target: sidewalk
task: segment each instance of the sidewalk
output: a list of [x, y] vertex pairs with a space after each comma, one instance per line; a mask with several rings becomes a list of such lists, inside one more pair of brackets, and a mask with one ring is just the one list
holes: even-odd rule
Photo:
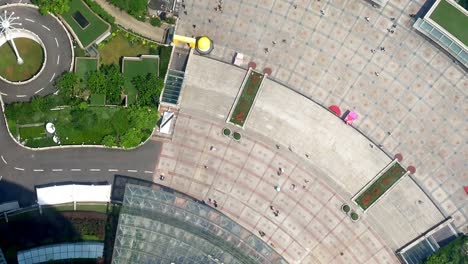
[[115, 18], [115, 23], [127, 29], [129, 29], [149, 39], [162, 43], [164, 39], [164, 27], [159, 28], [143, 22], [139, 21], [125, 12], [120, 10], [119, 8], [112, 5], [105, 0], [96, 0], [97, 3], [107, 12]]

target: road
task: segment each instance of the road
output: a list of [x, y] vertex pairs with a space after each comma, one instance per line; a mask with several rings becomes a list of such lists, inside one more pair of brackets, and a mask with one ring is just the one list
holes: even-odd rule
[[[35, 186], [52, 183], [69, 182], [99, 182], [106, 181], [112, 183], [115, 174], [124, 175], [152, 181], [154, 169], [161, 149], [161, 143], [150, 140], [143, 146], [135, 150], [128, 151], [98, 148], [74, 148], [34, 151], [23, 148], [13, 141], [8, 133], [3, 114], [0, 110], [0, 203], [14, 200], [18, 200], [21, 206], [26, 206], [35, 202], [34, 190]], [[55, 91], [53, 82], [61, 73], [70, 69], [72, 56], [69, 38], [65, 30], [56, 19], [50, 16], [41, 16], [36, 9], [28, 7], [11, 7], [1, 6], [7, 2], [0, 0], [0, 10], [14, 11], [25, 28], [37, 34], [43, 42], [47, 51], [47, 63], [45, 68], [38, 78], [28, 84], [17, 86], [0, 81], [0, 90], [2, 98], [6, 103], [16, 101], [27, 100], [32, 96], [49, 94]]]
[[161, 150], [161, 143], [150, 140], [143, 146], [137, 149], [128, 151], [120, 150], [93, 148], [78, 148], [34, 151], [22, 148], [11, 139], [7, 131], [4, 118], [2, 116], [0, 123], [0, 203], [19, 199], [22, 206], [30, 204], [34, 202], [29, 194], [25, 198], [21, 198], [27, 190], [33, 193], [35, 186], [51, 183], [70, 182], [96, 182], [105, 181], [112, 183], [115, 174], [124, 175], [152, 181], [154, 169]]
[[47, 59], [45, 67], [40, 75], [36, 79], [29, 83], [21, 85], [8, 84], [4, 82], [0, 82], [0, 92], [3, 96], [3, 100], [8, 103], [9, 102], [24, 100], [28, 100], [31, 96], [44, 95], [54, 92], [53, 81], [65, 71], [69, 71], [72, 60], [72, 49], [69, 38], [66, 31], [56, 19], [51, 16], [42, 16], [36, 9], [29, 7], [10, 7], [0, 6], [0, 11], [3, 13], [5, 9], [9, 13], [14, 11], [16, 16], [20, 18], [18, 22], [22, 23], [21, 27], [35, 33], [43, 41], [47, 55]]

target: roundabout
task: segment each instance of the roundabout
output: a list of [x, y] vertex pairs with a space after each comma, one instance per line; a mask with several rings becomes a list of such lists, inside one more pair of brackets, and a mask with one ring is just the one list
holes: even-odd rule
[[[34, 6], [25, 4], [8, 5], [0, 6], [0, 12], [3, 17], [15, 15], [15, 25], [13, 25], [15, 29], [11, 31], [8, 38], [2, 33], [0, 40], [0, 53], [6, 52], [0, 56], [7, 59], [0, 62], [0, 92], [5, 103], [21, 100], [27, 100], [32, 96], [49, 94], [55, 92], [53, 85], [55, 78], [61, 75], [62, 73], [71, 69], [72, 63], [73, 52], [69, 35], [59, 20], [53, 16], [42, 16]], [[9, 37], [14, 39], [23, 64], [18, 64], [15, 60], [16, 57]], [[43, 53], [41, 56], [40, 49]]]
[[23, 55], [28, 58], [23, 64], [17, 64], [15, 55], [11, 47], [6, 43], [0, 46], [0, 56], [4, 58], [0, 64], [0, 77], [7, 80], [7, 81], [20, 83], [24, 81], [28, 81], [38, 74], [42, 68], [44, 60], [44, 54], [43, 49], [40, 44], [32, 40], [25, 38], [20, 38], [15, 41], [18, 43], [19, 51]]

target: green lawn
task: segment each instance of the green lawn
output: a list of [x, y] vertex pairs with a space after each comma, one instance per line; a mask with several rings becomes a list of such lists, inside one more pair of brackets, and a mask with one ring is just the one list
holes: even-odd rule
[[[84, 47], [86, 48], [107, 31], [110, 31], [110, 26], [99, 17], [91, 11], [87, 5], [80, 0], [71, 0], [70, 5], [70, 10], [66, 13], [62, 15], [63, 18], [66, 22], [72, 29]], [[74, 12], [80, 12], [90, 24], [83, 28], [78, 23], [73, 17]]]
[[21, 141], [38, 138], [42, 138], [46, 136], [46, 132], [44, 124], [40, 126], [24, 127], [19, 128], [19, 130]]
[[143, 45], [139, 42], [135, 42], [132, 44], [129, 39], [126, 38], [123, 32], [118, 32], [111, 40], [101, 47], [99, 48], [100, 58], [101, 64], [115, 64], [120, 65], [120, 59], [125, 56], [138, 56], [143, 54], [147, 55], [150, 54], [150, 49], [149, 45]]
[[90, 104], [96, 106], [104, 106], [106, 103], [106, 96], [102, 94], [92, 94], [90, 98]]
[[243, 126], [245, 122], [251, 108], [253, 104], [258, 91], [260, 87], [261, 82], [263, 79], [263, 75], [259, 73], [252, 71], [250, 75], [245, 83], [236, 105], [229, 121], [240, 126]]
[[12, 81], [23, 81], [27, 80], [31, 78], [39, 71], [42, 66], [42, 63], [44, 59], [44, 53], [41, 46], [36, 42], [32, 40], [25, 38], [19, 38], [14, 40], [18, 50], [18, 51], [24, 62], [22, 65], [17, 64], [17, 59], [12, 47], [11, 47], [9, 43], [6, 43], [0, 47], [0, 75], [6, 79]]
[[406, 171], [399, 163], [395, 163], [386, 171], [372, 184], [363, 192], [355, 199], [356, 203], [364, 210], [368, 208], [381, 196], [402, 177], [406, 172]]
[[84, 57], [86, 58], [78, 57], [76, 58], [75, 71], [75, 72], [80, 79], [84, 80], [87, 72], [94, 71], [98, 69], [98, 63], [97, 58], [92, 58]]
[[132, 83], [133, 78], [140, 75], [144, 76], [150, 73], [155, 73], [157, 76], [159, 73], [159, 60], [152, 58], [145, 58], [141, 60], [125, 60], [123, 67], [123, 72], [125, 79], [125, 91], [128, 96], [128, 104], [130, 105], [134, 103], [136, 99], [137, 95], [137, 91], [136, 87]]
[[441, 0], [439, 4], [435, 9], [431, 15], [430, 18], [449, 32], [455, 37], [459, 40], [465, 45], [468, 46], [468, 17], [452, 5], [445, 0]]

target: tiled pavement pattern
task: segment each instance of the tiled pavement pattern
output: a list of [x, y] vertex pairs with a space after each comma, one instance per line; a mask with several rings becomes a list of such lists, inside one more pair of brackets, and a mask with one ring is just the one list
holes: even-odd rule
[[[396, 259], [391, 249], [386, 246], [374, 229], [363, 220], [353, 223], [345, 214], [341, 213], [340, 208], [344, 201], [327, 183], [303, 167], [288, 159], [288, 153], [279, 153], [260, 142], [244, 138], [240, 143], [221, 135], [222, 123], [193, 116], [181, 112], [177, 119], [176, 130], [173, 141], [164, 144], [155, 178], [156, 182], [173, 188], [205, 201], [209, 198], [216, 200], [221, 211], [257, 235], [260, 230], [266, 233], [264, 239], [291, 263], [395, 263]], [[278, 166], [288, 166], [294, 164], [289, 177], [273, 175]], [[285, 186], [278, 194], [273, 188], [279, 177], [279, 182]], [[274, 216], [270, 208], [271, 203], [280, 211], [278, 218]], [[293, 183], [299, 187], [295, 190], [285, 187]], [[164, 182], [158, 179], [161, 172], [166, 176]], [[216, 150], [210, 150], [210, 146], [216, 146]]]
[[[344, 216], [340, 212], [340, 204], [351, 203], [350, 198], [366, 183], [392, 160], [376, 148], [370, 148], [367, 139], [324, 109], [288, 88], [269, 80], [264, 81], [244, 130], [225, 124], [230, 108], [234, 101], [240, 85], [247, 71], [211, 59], [198, 56], [190, 56], [182, 96], [180, 112], [176, 124], [173, 140], [164, 144], [161, 157], [154, 178], [157, 182], [160, 174], [166, 175], [166, 180], [160, 182], [204, 200], [210, 198], [218, 200], [221, 210], [255, 233], [261, 230], [268, 234], [267, 239], [276, 245], [288, 238], [278, 249], [292, 263], [311, 258], [310, 263], [328, 263], [336, 261], [320, 254], [327, 251], [326, 245], [342, 244], [329, 254], [337, 256], [344, 250], [359, 252], [352, 238], [340, 235], [334, 235], [340, 242], [329, 242], [331, 230], [339, 229]], [[407, 178], [401, 182], [366, 214], [360, 212], [362, 219], [357, 230], [371, 227], [377, 240], [389, 250], [395, 250], [442, 220], [443, 216], [411, 179]], [[227, 125], [234, 131], [240, 131], [243, 137], [239, 143], [221, 135], [221, 129]], [[281, 211], [277, 218], [268, 207], [272, 204]], [[298, 256], [287, 253], [296, 247], [304, 249]], [[274, 185], [280, 185], [283, 190], [278, 194], [274, 189]], [[349, 262], [373, 262], [366, 258]], [[354, 224], [343, 229], [356, 231]], [[266, 227], [262, 222], [264, 218], [270, 219]], [[279, 177], [277, 172], [280, 167], [284, 170]], [[297, 185], [296, 190], [292, 190], [292, 184]], [[374, 254], [372, 249], [367, 253], [358, 254]], [[308, 159], [303, 153], [309, 153]], [[371, 243], [365, 239], [361, 242]]]
[[[392, 0], [381, 8], [374, 8], [364, 0], [223, 0], [223, 13], [215, 11], [218, 0], [185, 0], [186, 14], [181, 10], [177, 34], [192, 36], [208, 35], [214, 40], [215, 48], [212, 55], [230, 63], [236, 51], [246, 55], [245, 64], [252, 60], [257, 63], [257, 68], [272, 67], [273, 77], [325, 106], [337, 103], [343, 109], [354, 109], [361, 115], [355, 126], [390, 154], [403, 153], [404, 163], [416, 166], [415, 179], [447, 216], [451, 215], [460, 231], [468, 232], [468, 199], [461, 186], [468, 185], [468, 129], [467, 125], [468, 109], [467, 99], [468, 83], [466, 72], [436, 46], [425, 39], [412, 29], [413, 21], [408, 14], [418, 13], [425, 0]], [[392, 24], [396, 25], [393, 35], [386, 29], [392, 29]]]

